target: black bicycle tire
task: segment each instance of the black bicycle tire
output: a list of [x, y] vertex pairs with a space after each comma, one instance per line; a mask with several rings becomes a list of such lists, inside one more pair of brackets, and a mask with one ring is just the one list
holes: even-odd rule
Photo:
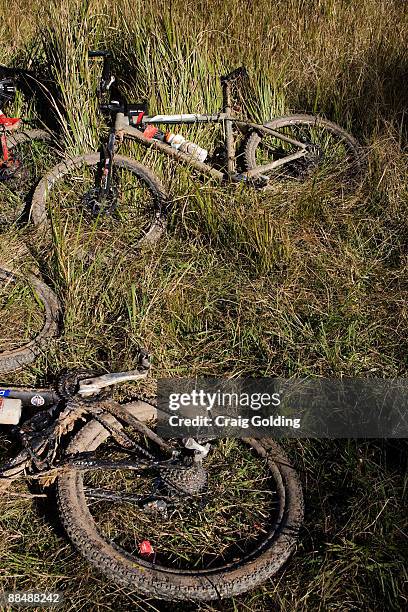
[[[362, 147], [354, 137], [334, 122], [327, 120], [317, 115], [297, 114], [278, 117], [264, 124], [267, 128], [277, 129], [291, 125], [302, 124], [311, 125], [316, 124], [343, 138], [349, 146], [353, 154], [356, 161], [356, 166], [354, 172], [354, 179], [358, 179], [361, 175], [363, 170], [363, 165], [362, 161], [363, 155], [363, 151]], [[261, 142], [262, 138], [260, 133], [254, 130], [249, 135], [246, 141], [244, 149], [244, 162], [246, 170], [251, 170], [257, 167], [256, 158], [256, 149]]]
[[[273, 463], [275, 471], [281, 479], [283, 511], [281, 522], [270, 545], [257, 557], [243, 565], [237, 564], [231, 571], [211, 572], [206, 576], [180, 571], [149, 569], [132, 561], [99, 534], [87, 506], [82, 486], [82, 474], [73, 469], [59, 475], [57, 485], [58, 503], [60, 518], [71, 541], [83, 556], [110, 579], [128, 588], [149, 596], [170, 600], [183, 600], [206, 601], [234, 596], [256, 587], [274, 575], [288, 559], [296, 544], [298, 532], [303, 520], [304, 511], [302, 489], [299, 479], [287, 456], [277, 443], [268, 438], [261, 441], [251, 440], [251, 444], [261, 444], [269, 461]], [[77, 434], [66, 449], [69, 454], [95, 450], [110, 435], [100, 422], [90, 421]], [[150, 417], [147, 409], [145, 419]], [[134, 410], [133, 414], [141, 414]]]
[[0, 352], [0, 373], [6, 373], [18, 369], [33, 362], [34, 360], [43, 349], [49, 339], [58, 335], [60, 313], [61, 311], [58, 299], [54, 292], [41, 280], [31, 273], [26, 273], [22, 275], [10, 269], [4, 267], [0, 267], [0, 281], [23, 279], [30, 283], [34, 288], [44, 306], [44, 323], [42, 328], [35, 338], [23, 346], [13, 350]]
[[[50, 170], [42, 179], [37, 186], [32, 197], [31, 212], [30, 216], [35, 226], [42, 226], [50, 229], [50, 225], [47, 210], [47, 197], [54, 185], [70, 171], [84, 164], [90, 167], [95, 166], [100, 162], [100, 153], [91, 153], [65, 160]], [[155, 199], [156, 213], [155, 217], [149, 229], [141, 239], [137, 241], [137, 245], [156, 242], [165, 231], [167, 218], [167, 208], [166, 208], [168, 197], [164, 187], [156, 176], [145, 166], [135, 161], [128, 157], [120, 155], [115, 155], [115, 165], [127, 168], [147, 184]]]

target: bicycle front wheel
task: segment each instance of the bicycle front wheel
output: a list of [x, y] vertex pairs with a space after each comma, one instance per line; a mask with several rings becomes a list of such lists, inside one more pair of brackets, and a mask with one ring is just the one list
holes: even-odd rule
[[156, 176], [145, 166], [127, 157], [118, 155], [115, 158], [110, 191], [103, 202], [98, 201], [98, 177], [100, 173], [100, 154], [87, 154], [62, 162], [45, 175], [38, 185], [33, 196], [31, 210], [31, 217], [35, 225], [49, 225], [51, 221], [54, 227], [63, 227], [76, 233], [80, 224], [82, 232], [90, 231], [94, 237], [99, 234], [105, 241], [107, 232], [111, 231], [116, 237], [120, 236], [135, 245], [155, 242], [166, 228], [167, 195], [163, 186]]
[[[274, 119], [264, 125], [285, 136], [302, 143], [307, 147], [305, 156], [285, 163], [267, 172], [271, 179], [278, 179], [304, 181], [308, 178], [330, 180], [343, 187], [354, 186], [361, 176], [363, 167], [363, 153], [362, 148], [356, 139], [336, 124], [318, 116], [308, 115], [291, 115]], [[287, 142], [274, 135], [253, 131], [248, 137], [244, 151], [244, 160], [247, 171], [275, 161], [282, 160], [298, 150], [297, 146]]]
[[[199, 470], [180, 469], [165, 461], [153, 442], [135, 434], [128, 422], [122, 423], [122, 432], [135, 441], [135, 448], [120, 453], [111, 436], [101, 423], [94, 420], [82, 428], [66, 450], [73, 457], [72, 467], [58, 477], [58, 492], [60, 516], [70, 538], [84, 557], [115, 582], [150, 596], [171, 600], [210, 600], [234, 596], [257, 586], [275, 574], [293, 551], [303, 516], [303, 498], [299, 480], [282, 448], [270, 439], [214, 440], [208, 457], [203, 461], [207, 480]], [[140, 406], [123, 405], [124, 422], [130, 413], [142, 419]], [[80, 457], [80, 467], [75, 468], [75, 455], [92, 451], [89, 470]], [[138, 456], [142, 459], [136, 470], [125, 467]], [[179, 442], [167, 441], [176, 450]], [[94, 460], [101, 463], [96, 470]]]
[[39, 279], [30, 273], [22, 275], [0, 267], [0, 372], [9, 372], [20, 368], [32, 362], [41, 351], [48, 339], [57, 335], [60, 312], [60, 306], [57, 298], [53, 291]]

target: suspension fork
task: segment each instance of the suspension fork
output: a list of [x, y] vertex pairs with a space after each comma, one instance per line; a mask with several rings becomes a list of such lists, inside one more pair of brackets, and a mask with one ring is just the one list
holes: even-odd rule
[[102, 147], [101, 151], [100, 166], [100, 176], [98, 177], [99, 195], [98, 199], [101, 203], [109, 194], [110, 188], [112, 180], [114, 159], [115, 146], [116, 134], [115, 130], [112, 130], [109, 135], [108, 143]]
[[[227, 156], [227, 171], [230, 176], [235, 173], [235, 146], [233, 132], [233, 122], [228, 119], [224, 119], [225, 131], [225, 136]], [[229, 82], [225, 81], [223, 84], [223, 111], [227, 116], [231, 116], [232, 107], [231, 100], [231, 94]]]

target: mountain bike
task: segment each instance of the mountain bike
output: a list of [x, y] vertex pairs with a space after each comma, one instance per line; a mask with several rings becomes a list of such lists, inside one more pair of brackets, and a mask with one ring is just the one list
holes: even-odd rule
[[[111, 116], [111, 126], [108, 141], [103, 146], [100, 154], [84, 155], [62, 162], [45, 175], [38, 185], [33, 196], [31, 212], [34, 223], [40, 225], [47, 220], [47, 209], [59, 208], [65, 199], [72, 210], [87, 210], [97, 216], [111, 215], [139, 225], [140, 241], [157, 239], [165, 228], [166, 210], [166, 193], [159, 181], [144, 167], [129, 158], [116, 153], [124, 139], [132, 139], [145, 146], [159, 151], [175, 161], [184, 163], [221, 182], [245, 182], [256, 188], [265, 189], [278, 179], [303, 180], [311, 176], [323, 176], [345, 186], [355, 182], [362, 172], [362, 149], [356, 139], [334, 123], [316, 115], [292, 115], [276, 118], [263, 124], [258, 124], [235, 116], [232, 95], [246, 76], [245, 68], [239, 68], [221, 78], [223, 93], [223, 111], [212, 114], [147, 115], [146, 103], [129, 104], [115, 85], [115, 78], [111, 71], [111, 54], [107, 51], [94, 51], [89, 53], [90, 58], [103, 58], [103, 69], [97, 92], [100, 110]], [[172, 125], [198, 125], [221, 125], [225, 136], [223, 146], [214, 153], [208, 164], [198, 159], [193, 147], [192, 153], [182, 147], [164, 142], [168, 135], [157, 128]], [[235, 139], [236, 131], [244, 137], [243, 154], [239, 154]]]
[[49, 339], [57, 335], [61, 310], [57, 296], [39, 277], [31, 273], [24, 273], [8, 268], [1, 264], [0, 270], [0, 372], [9, 372], [31, 363], [44, 348]]
[[0, 404], [13, 425], [11, 432], [19, 441], [22, 450], [0, 467], [0, 488], [6, 492], [14, 481], [24, 479], [33, 485], [45, 487], [55, 483], [59, 514], [68, 536], [82, 555], [104, 574], [117, 583], [146, 595], [172, 600], [208, 600], [234, 596], [260, 584], [275, 574], [293, 551], [303, 516], [302, 491], [298, 477], [283, 449], [271, 439], [213, 440], [173, 440], [161, 438], [156, 432], [154, 423], [160, 410], [150, 402], [141, 399], [123, 404], [114, 401], [108, 390], [119, 382], [136, 381], [146, 378], [150, 367], [148, 355], [141, 350], [137, 370], [99, 375], [82, 370], [66, 372], [60, 376], [55, 388], [33, 389], [3, 386], [0, 392]]
[[26, 129], [24, 120], [20, 118], [14, 118], [6, 116], [1, 109], [3, 105], [12, 103], [16, 95], [16, 87], [12, 78], [0, 78], [0, 231], [17, 222], [23, 218], [32, 189], [42, 175], [57, 162], [59, 156], [55, 138], [51, 133], [41, 129]]

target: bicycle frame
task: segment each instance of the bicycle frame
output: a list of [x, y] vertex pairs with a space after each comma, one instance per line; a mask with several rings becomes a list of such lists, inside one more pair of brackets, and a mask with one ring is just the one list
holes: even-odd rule
[[[111, 373], [94, 377], [85, 378], [80, 381], [78, 389], [76, 393], [78, 397], [85, 398], [96, 395], [103, 389], [123, 382], [139, 380], [146, 377], [149, 370], [150, 364], [146, 353], [141, 356], [140, 368], [136, 370], [125, 372]], [[48, 388], [41, 389], [37, 388], [15, 387], [9, 387], [5, 388], [0, 388], [0, 398], [20, 399], [24, 406], [30, 406], [40, 407], [43, 409], [57, 404], [65, 399], [63, 395], [52, 389]]]
[[[145, 146], [159, 150], [167, 156], [192, 166], [205, 175], [209, 175], [220, 182], [227, 180], [238, 182], [259, 178], [269, 180], [262, 174], [285, 164], [304, 157], [307, 153], [308, 145], [260, 124], [238, 118], [233, 115], [233, 108], [231, 98], [231, 83], [245, 76], [246, 72], [244, 68], [238, 68], [228, 75], [220, 78], [223, 90], [223, 112], [215, 114], [180, 114], [172, 115], [162, 114], [151, 117], [143, 115], [138, 123], [138, 127], [131, 126], [126, 111], [127, 105], [121, 94], [114, 104], [103, 105], [105, 109], [115, 113], [114, 127], [111, 132], [121, 140], [126, 136], [139, 142]], [[225, 146], [227, 157], [227, 172], [221, 172], [207, 163], [198, 161], [191, 156], [172, 147], [156, 139], [146, 137], [140, 129], [141, 126], [149, 124], [165, 125], [208, 124], [223, 124], [225, 135]], [[256, 167], [243, 173], [236, 172], [236, 149], [233, 132], [234, 125], [242, 132], [248, 129], [273, 136], [277, 139], [295, 146], [297, 151], [286, 156], [265, 164]], [[111, 53], [107, 51], [90, 51], [88, 55], [92, 58], [103, 57], [103, 70], [98, 89], [98, 99], [102, 99], [103, 95], [108, 93], [115, 78], [111, 73]], [[112, 151], [112, 146], [105, 157], [105, 163], [104, 176], [108, 175], [108, 181], [102, 181], [101, 194], [108, 191], [111, 173]]]
[[[154, 148], [171, 157], [194, 167], [202, 173], [211, 176], [221, 182], [228, 178], [233, 181], [241, 181], [261, 176], [265, 172], [269, 171], [294, 160], [304, 157], [307, 153], [307, 145], [265, 126], [237, 118], [227, 112], [223, 112], [215, 115], [199, 114], [159, 115], [151, 117], [143, 117], [141, 124], [171, 125], [223, 123], [225, 127], [226, 137], [227, 165], [227, 173], [222, 172], [203, 162], [196, 160], [189, 155], [175, 149], [167, 144], [157, 140], [146, 138], [140, 129], [130, 126], [129, 118], [122, 112], [116, 114], [114, 130], [121, 138], [125, 135], [139, 142], [145, 146]], [[235, 172], [235, 145], [232, 132], [233, 124], [242, 130], [248, 128], [274, 136], [278, 139], [298, 147], [298, 151], [269, 163], [261, 165], [242, 174]]]
[[[62, 376], [70, 382], [76, 381], [75, 390], [55, 391], [51, 389], [37, 389], [18, 387], [0, 388], [0, 398], [20, 399], [24, 407], [30, 406], [37, 408], [34, 415], [21, 418], [19, 424], [13, 428], [22, 443], [22, 450], [7, 463], [0, 465], [0, 491], [5, 489], [15, 480], [25, 475], [28, 468], [35, 467], [38, 477], [52, 471], [56, 477], [57, 472], [65, 466], [64, 460], [58, 461], [61, 438], [72, 431], [75, 423], [86, 415], [99, 421], [111, 434], [118, 444], [128, 448], [131, 441], [121, 430], [120, 420], [123, 416], [123, 407], [111, 399], [105, 400], [99, 395], [103, 389], [123, 382], [140, 380], [147, 377], [150, 366], [149, 358], [146, 352], [141, 352], [139, 359], [139, 368], [133, 371], [113, 373], [87, 378], [79, 378], [75, 370]], [[157, 419], [157, 409], [152, 405], [140, 400], [125, 404], [130, 413], [126, 419], [138, 432], [152, 440], [172, 458], [173, 450], [169, 444], [153, 432], [145, 423]], [[124, 466], [124, 462], [108, 461], [98, 462], [90, 452], [73, 458], [66, 456], [65, 461], [76, 462], [78, 469], [116, 469], [118, 465]], [[199, 463], [208, 453], [209, 445], [203, 446], [191, 438], [184, 440], [185, 449], [194, 452], [195, 460]], [[126, 466], [130, 469], [140, 468], [140, 463], [132, 460], [125, 460]]]
[[[60, 438], [71, 431], [75, 422], [85, 414], [92, 415], [109, 425], [106, 419], [106, 407], [103, 403], [104, 399], [100, 395], [101, 390], [118, 383], [143, 379], [148, 375], [150, 364], [147, 353], [143, 352], [139, 358], [139, 369], [127, 372], [111, 373], [95, 377], [79, 378], [75, 371], [66, 374], [61, 378], [70, 381], [74, 375], [75, 390], [69, 389], [64, 391], [54, 390], [50, 388], [43, 389], [19, 387], [10, 387], [0, 388], [0, 399], [17, 399], [21, 401], [22, 407], [34, 409], [34, 416], [32, 411], [21, 417], [17, 426], [9, 425], [21, 440], [23, 448], [10, 462], [0, 465], [0, 490], [6, 487], [14, 480], [22, 476], [31, 464], [41, 470], [50, 467], [60, 446]], [[155, 411], [148, 405], [142, 402], [142, 406], [136, 410], [146, 421], [152, 418]], [[136, 419], [136, 423], [145, 434], [149, 435], [150, 430]], [[92, 401], [87, 402], [87, 398], [96, 399], [100, 398], [100, 406]], [[115, 413], [115, 403], [110, 409]]]
[[7, 386], [6, 388], [0, 390], [0, 397], [21, 400], [23, 407], [35, 407], [39, 409], [46, 409], [58, 403], [62, 399], [55, 391], [48, 389], [38, 389], [19, 387], [11, 387]]

